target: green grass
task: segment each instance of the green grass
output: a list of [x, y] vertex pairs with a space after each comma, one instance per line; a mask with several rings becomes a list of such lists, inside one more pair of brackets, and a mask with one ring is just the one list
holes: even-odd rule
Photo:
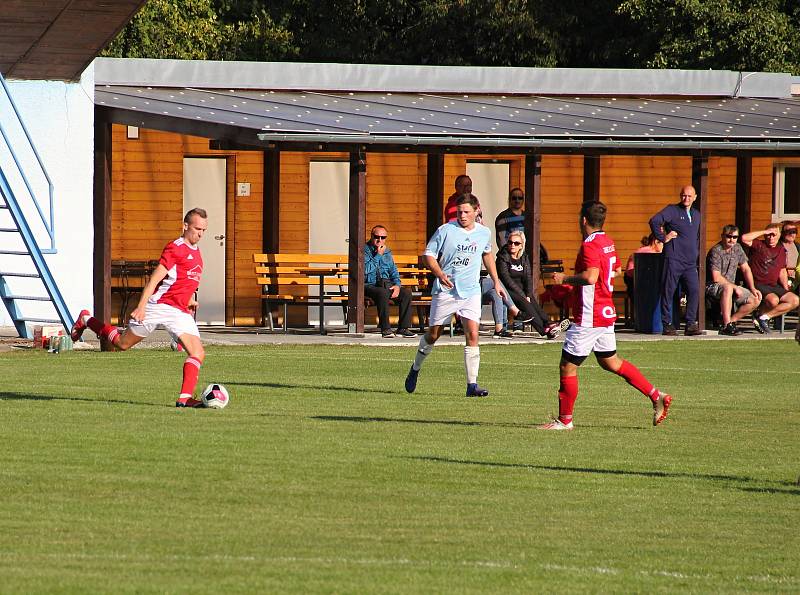
[[210, 347], [200, 382], [222, 381], [233, 395], [226, 411], [174, 409], [183, 355], [166, 351], [136, 350], [126, 353], [18, 352], [1, 355], [0, 436], [5, 446], [0, 465], [0, 592], [310, 592], [363, 593], [367, 592], [784, 591], [800, 591], [800, 459], [798, 390], [800, 352], [792, 341], [667, 341], [620, 344], [620, 351], [658, 385], [676, 396], [670, 416], [662, 427], [652, 428], [650, 403], [626, 383], [588, 360], [581, 370], [575, 432], [537, 432], [532, 426], [556, 411], [558, 345], [483, 346], [481, 379], [493, 396], [477, 400], [463, 398], [463, 348], [438, 347], [427, 360], [416, 395], [406, 396], [401, 385], [415, 349], [306, 346]]

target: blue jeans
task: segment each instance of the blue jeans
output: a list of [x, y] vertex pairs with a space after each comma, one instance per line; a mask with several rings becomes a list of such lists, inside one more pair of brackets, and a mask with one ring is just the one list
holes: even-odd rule
[[482, 302], [487, 296], [491, 300], [493, 317], [496, 326], [501, 326], [504, 330], [507, 326], [508, 318], [507, 312], [508, 312], [507, 306], [503, 299], [497, 293], [490, 277], [482, 277], [481, 282]]

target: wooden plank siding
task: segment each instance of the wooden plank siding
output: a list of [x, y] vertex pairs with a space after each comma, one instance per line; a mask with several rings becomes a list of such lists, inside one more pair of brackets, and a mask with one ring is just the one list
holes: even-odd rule
[[[125, 126], [113, 126], [112, 259], [146, 260], [156, 258], [165, 244], [181, 234], [183, 157], [215, 156], [226, 157], [228, 193], [226, 267], [227, 323], [234, 325], [258, 324], [261, 316], [260, 290], [252, 271], [252, 254], [262, 252], [263, 154], [259, 151], [218, 151], [209, 149], [208, 139], [142, 129], [138, 140], [126, 140]], [[604, 156], [600, 160], [600, 198], [610, 206], [607, 230], [614, 239], [623, 264], [649, 230], [646, 222], [658, 209], [677, 200], [680, 187], [691, 182], [692, 157]], [[378, 223], [387, 226], [393, 251], [399, 254], [421, 254], [426, 242], [426, 201], [427, 157], [423, 154], [367, 153], [367, 230]], [[563, 259], [570, 271], [581, 238], [577, 218], [583, 194], [583, 157], [579, 155], [545, 155], [542, 159], [542, 240], [553, 259]], [[301, 254], [308, 251], [309, 221], [308, 215], [309, 163], [313, 160], [348, 160], [348, 153], [309, 153], [285, 151], [281, 153], [280, 186], [280, 252]], [[736, 158], [712, 157], [709, 161], [709, 204], [704, 207], [709, 249], [718, 239], [721, 226], [735, 220]], [[444, 158], [444, 185], [440, 208], [453, 191], [454, 177], [465, 172], [467, 161], [501, 161], [510, 163], [510, 187], [524, 187], [524, 155], [449, 155]], [[753, 184], [752, 229], [762, 228], [772, 218], [772, 158], [753, 159]], [[236, 181], [251, 183], [250, 197], [234, 197]], [[779, 163], [800, 163], [799, 158]], [[617, 279], [617, 289], [622, 289], [622, 279]]]

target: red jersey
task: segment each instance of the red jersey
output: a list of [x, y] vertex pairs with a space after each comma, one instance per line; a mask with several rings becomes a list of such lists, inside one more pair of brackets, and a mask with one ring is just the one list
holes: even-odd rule
[[590, 268], [598, 268], [600, 272], [597, 282], [593, 285], [576, 286], [573, 288], [572, 303], [574, 322], [577, 326], [589, 328], [598, 327], [609, 327], [615, 324], [617, 317], [612, 297], [614, 270], [620, 267], [613, 240], [602, 231], [598, 231], [589, 235], [582, 244], [577, 257], [575, 267], [575, 274], [579, 274]]
[[164, 248], [159, 261], [168, 271], [166, 276], [157, 286], [153, 294], [149, 299], [149, 303], [156, 303], [167, 304], [190, 314], [188, 303], [198, 288], [203, 269], [203, 261], [199, 248], [190, 244], [181, 237], [170, 243]]
[[[449, 197], [444, 210], [445, 222], [448, 223], [457, 220], [457, 208], [456, 201], [462, 195], [455, 193]], [[477, 210], [476, 223], [482, 223], [482, 212], [479, 204]]]

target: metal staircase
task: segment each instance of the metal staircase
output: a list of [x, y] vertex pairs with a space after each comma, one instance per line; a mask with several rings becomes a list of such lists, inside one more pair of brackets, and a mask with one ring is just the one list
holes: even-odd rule
[[[0, 297], [8, 312], [20, 337], [31, 338], [33, 334], [29, 323], [61, 324], [69, 331], [73, 322], [64, 300], [45, 260], [44, 254], [56, 254], [53, 206], [53, 184], [9, 91], [6, 82], [0, 73], [0, 134], [4, 144], [0, 144]], [[39, 164], [36, 173], [49, 188], [48, 218], [44, 214], [24, 168], [11, 140], [9, 127], [16, 127], [14, 139], [20, 143], [25, 138], [24, 149]], [[50, 240], [49, 248], [40, 248], [36, 235], [25, 215], [26, 208], [31, 211], [34, 206], [44, 230]]]

